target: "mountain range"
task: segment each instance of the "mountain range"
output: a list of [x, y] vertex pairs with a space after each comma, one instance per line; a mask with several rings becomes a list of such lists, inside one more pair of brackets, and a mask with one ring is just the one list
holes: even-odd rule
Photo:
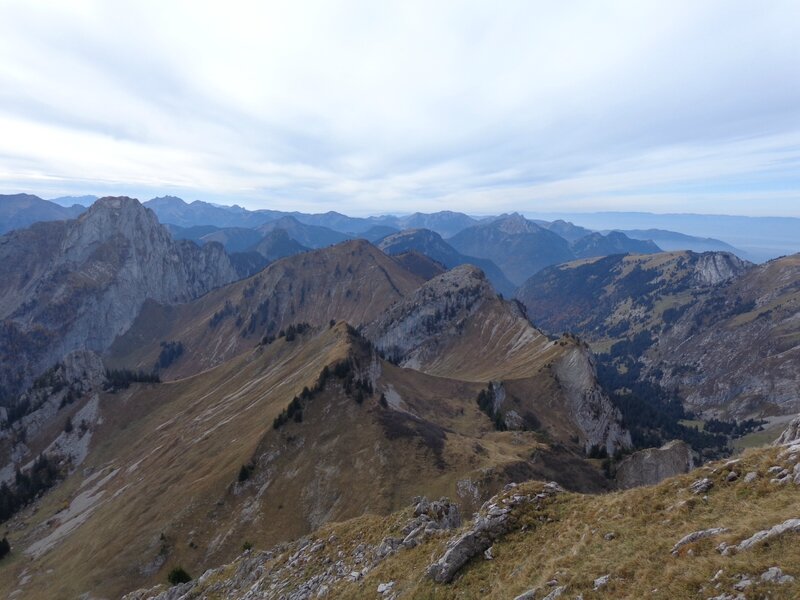
[[[725, 251], [663, 250], [643, 232], [593, 231], [566, 221], [532, 220], [517, 214], [478, 219], [457, 213], [364, 218], [248, 210], [164, 197], [147, 202], [110, 196], [66, 216], [16, 227], [0, 237], [0, 422], [0, 517], [7, 529], [0, 547], [0, 591], [11, 597], [55, 598], [336, 597], [711, 597], [742, 592], [780, 598], [796, 593], [796, 496], [800, 467], [798, 380], [800, 254], [754, 264]], [[785, 427], [778, 446], [731, 456], [733, 445], [769, 442]], [[679, 235], [660, 231], [660, 239], [680, 243]]]
[[800, 254], [777, 259], [755, 266], [725, 252], [673, 252], [645, 256], [616, 256], [568, 263], [543, 270], [529, 279], [516, 293], [532, 320], [548, 332], [572, 331], [588, 341], [597, 352], [604, 353], [623, 370], [641, 369], [643, 376], [666, 388], [676, 391], [687, 405], [708, 416], [747, 417], [800, 412], [800, 380], [797, 376], [800, 302]]

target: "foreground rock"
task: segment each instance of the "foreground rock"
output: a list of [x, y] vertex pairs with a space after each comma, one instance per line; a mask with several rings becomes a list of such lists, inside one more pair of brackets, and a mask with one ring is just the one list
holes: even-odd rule
[[427, 574], [437, 583], [450, 583], [461, 568], [474, 557], [484, 553], [493, 543], [511, 530], [515, 526], [514, 509], [522, 505], [534, 503], [541, 503], [551, 496], [564, 491], [558, 484], [551, 482], [542, 487], [542, 491], [535, 495], [513, 494], [514, 487], [510, 488], [511, 493], [495, 497], [486, 503], [476, 518], [472, 527], [467, 531], [449, 542], [447, 551], [435, 562], [428, 567]]
[[775, 525], [771, 528], [759, 531], [735, 546], [727, 547], [723, 548], [722, 554], [727, 555], [748, 550], [765, 543], [773, 539], [784, 535], [788, 533], [800, 533], [800, 518], [794, 518]]
[[800, 415], [793, 420], [791, 422], [774, 443], [777, 446], [792, 444], [794, 442], [800, 442]]
[[620, 488], [625, 489], [648, 485], [654, 485], [667, 478], [689, 472], [695, 466], [693, 453], [691, 447], [685, 442], [678, 440], [674, 440], [659, 448], [653, 448], [637, 451], [619, 463], [616, 473], [616, 480]]
[[693, 532], [680, 539], [673, 547], [671, 551], [672, 555], [677, 555], [680, 549], [685, 546], [700, 540], [720, 535], [729, 531], [729, 529], [720, 527], [718, 528], [712, 528]]
[[[377, 544], [347, 542], [335, 536], [305, 538], [290, 544], [282, 544], [263, 552], [246, 551], [235, 564], [234, 570], [227, 566], [209, 570], [196, 580], [167, 589], [162, 586], [136, 591], [124, 596], [122, 600], [174, 600], [211, 597], [232, 598], [283, 598], [287, 600], [301, 600], [326, 596], [336, 584], [360, 582], [376, 567], [394, 553], [407, 551], [431, 536], [459, 526], [461, 522], [458, 507], [446, 498], [431, 502], [426, 497], [415, 497], [412, 502], [413, 517], [402, 528], [405, 538], [387, 537]], [[395, 581], [379, 583], [377, 593], [384, 597], [391, 597]]]

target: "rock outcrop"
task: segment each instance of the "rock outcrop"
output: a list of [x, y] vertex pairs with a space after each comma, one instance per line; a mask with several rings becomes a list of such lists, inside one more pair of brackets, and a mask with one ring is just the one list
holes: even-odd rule
[[736, 552], [740, 552], [748, 550], [765, 543], [777, 537], [783, 536], [788, 533], [800, 533], [800, 518], [794, 518], [775, 525], [771, 528], [759, 531], [734, 546], [729, 546], [723, 549], [722, 553], [727, 555]]
[[469, 530], [448, 542], [447, 549], [444, 554], [427, 568], [427, 574], [437, 583], [450, 583], [461, 568], [474, 557], [482, 554], [490, 548], [494, 542], [512, 530], [515, 524], [514, 513], [516, 508], [526, 504], [543, 502], [553, 495], [564, 491], [558, 484], [551, 482], [543, 486], [542, 491], [534, 496], [514, 493], [515, 485], [509, 486], [504, 494], [498, 495], [487, 502], [476, 517]]
[[620, 488], [625, 489], [642, 486], [654, 485], [669, 477], [689, 472], [695, 465], [693, 451], [687, 443], [679, 440], [673, 440], [659, 448], [651, 448], [638, 451], [623, 459], [617, 467], [615, 478]]
[[[32, 387], [16, 399], [17, 419], [7, 419], [4, 428], [0, 429], [0, 466], [0, 481], [11, 481], [17, 468], [26, 468], [36, 458], [30, 447], [43, 448], [46, 455], [56, 457], [71, 469], [77, 467], [87, 456], [94, 426], [100, 419], [98, 393], [106, 380], [103, 362], [97, 354], [86, 350], [77, 350], [70, 353], [61, 361], [38, 378]], [[65, 413], [73, 413], [69, 418], [73, 426], [54, 430], [52, 425], [59, 415], [66, 420]], [[72, 405], [78, 406], [78, 410], [72, 410]]]
[[[441, 376], [493, 382], [534, 377], [555, 379], [563, 394], [558, 399], [564, 403], [565, 412], [578, 429], [585, 451], [603, 448], [610, 454], [631, 446], [630, 434], [622, 425], [622, 417], [597, 382], [595, 359], [587, 347], [570, 336], [553, 342], [531, 325], [518, 305], [499, 298], [482, 271], [470, 265], [462, 265], [428, 281], [415, 292], [392, 306], [385, 314], [362, 330], [383, 355], [402, 366]], [[494, 415], [501, 415], [508, 429], [524, 429], [522, 416], [505, 409], [499, 412], [501, 400], [495, 399]]]
[[691, 532], [680, 539], [673, 547], [671, 551], [672, 555], [677, 555], [681, 548], [685, 546], [696, 542], [700, 540], [717, 536], [729, 532], [727, 528], [718, 527], [716, 528], [712, 528]]
[[752, 264], [738, 258], [733, 254], [726, 252], [706, 252], [697, 255], [697, 259], [694, 265], [694, 275], [695, 279], [699, 284], [706, 285], [716, 285], [734, 278], [744, 272]]
[[99, 200], [76, 220], [40, 223], [26, 230], [14, 231], [0, 238], [0, 346], [10, 349], [0, 359], [0, 384], [12, 392], [20, 390], [36, 376], [75, 349], [103, 352], [118, 335], [131, 326], [146, 298], [169, 304], [191, 300], [218, 286], [235, 281], [237, 275], [221, 244], [210, 243], [200, 247], [189, 241], [174, 241], [167, 230], [160, 225], [153, 212], [131, 198], [105, 198]]
[[448, 271], [424, 284], [413, 295], [398, 302], [376, 321], [364, 328], [364, 333], [376, 346], [383, 353], [393, 361], [405, 366], [419, 368], [429, 362], [439, 350], [441, 344], [440, 337], [454, 332], [462, 322], [476, 312], [482, 304], [495, 296], [494, 291], [482, 271], [470, 265], [462, 265]]
[[774, 443], [777, 446], [788, 445], [796, 442], [800, 442], [800, 415], [793, 420], [791, 422]]
[[593, 356], [585, 346], [575, 345], [560, 359], [554, 365], [554, 371], [570, 405], [570, 413], [584, 436], [585, 451], [589, 452], [594, 448], [604, 448], [609, 455], [613, 455], [617, 450], [630, 448], [632, 444], [630, 432], [622, 426], [622, 416], [599, 385], [596, 375], [596, 367]]
[[[429, 536], [443, 533], [460, 525], [459, 507], [445, 498], [434, 502], [422, 497], [417, 497], [412, 500], [413, 516], [401, 530], [414, 542], [408, 543], [397, 538], [384, 538], [379, 544], [359, 543], [354, 546], [341, 540], [335, 534], [324, 537], [307, 537], [289, 544], [281, 544], [267, 551], [257, 552], [248, 550], [234, 563], [235, 569], [225, 566], [207, 571], [196, 580], [167, 589], [162, 585], [149, 589], [138, 590], [124, 596], [122, 600], [180, 600], [199, 597], [253, 598], [281, 598], [299, 600], [326, 596], [331, 588], [342, 582], [359, 582], [382, 562], [395, 553], [408, 551]], [[392, 593], [394, 581], [378, 585], [378, 593], [385, 596]]]

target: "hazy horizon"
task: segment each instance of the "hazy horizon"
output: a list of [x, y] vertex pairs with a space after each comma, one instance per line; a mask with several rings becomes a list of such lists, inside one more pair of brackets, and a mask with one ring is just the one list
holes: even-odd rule
[[[774, 214], [752, 215], [728, 213], [674, 212], [667, 212], [627, 210], [589, 210], [569, 212], [559, 211], [512, 210], [497, 212], [486, 212], [462, 211], [455, 209], [439, 209], [443, 211], [460, 212], [472, 217], [479, 218], [518, 213], [530, 219], [557, 220], [576, 215], [616, 215], [620, 214], [658, 216], [662, 217], [679, 216], [724, 217], [738, 217], [764, 219], [800, 219], [800, 215], [796, 216], [791, 215], [787, 216]], [[208, 201], [197, 198], [187, 198], [172, 194], [140, 197], [128, 194], [120, 194], [110, 193], [105, 196], [127, 196], [135, 199], [142, 203], [168, 196], [178, 198], [187, 204], [191, 204], [196, 201], [204, 202], [223, 208], [231, 208], [238, 206], [247, 210], [279, 210], [287, 212], [310, 212], [290, 208], [282, 209], [274, 208], [264, 201], [265, 206], [250, 208], [234, 201], [227, 203]], [[333, 208], [328, 211], [336, 212], [349, 216], [357, 217], [406, 216], [418, 212], [423, 213], [440, 212], [421, 210], [414, 211], [402, 210], [379, 212], [371, 212], [367, 210], [360, 212], [349, 212]], [[104, 197], [96, 194], [76, 192], [71, 194], [52, 196], [38, 196], [52, 202], [67, 198], [89, 198], [98, 199]], [[31, 191], [4, 191], [1, 195], [26, 194], [39, 195]]]

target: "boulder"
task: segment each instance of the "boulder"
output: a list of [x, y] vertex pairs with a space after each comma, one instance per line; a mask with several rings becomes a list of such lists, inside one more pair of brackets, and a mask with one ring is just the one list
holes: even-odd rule
[[615, 477], [619, 487], [625, 489], [649, 485], [654, 485], [667, 478], [677, 475], [686, 473], [693, 469], [695, 465], [693, 452], [688, 444], [679, 440], [673, 440], [661, 447], [641, 450], [630, 455], [619, 463]]

